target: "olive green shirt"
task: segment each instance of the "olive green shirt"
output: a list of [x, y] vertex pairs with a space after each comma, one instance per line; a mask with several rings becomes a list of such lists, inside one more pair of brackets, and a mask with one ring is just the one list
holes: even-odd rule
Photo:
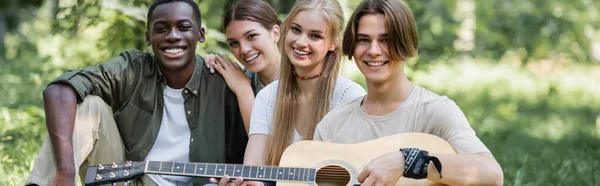
[[[65, 83], [71, 85], [77, 93], [79, 103], [89, 94], [100, 96], [111, 108], [126, 150], [126, 159], [133, 161], [144, 161], [153, 146], [160, 128], [164, 108], [163, 91], [166, 85], [166, 80], [159, 69], [151, 53], [134, 50], [124, 51], [120, 56], [101, 64], [80, 69], [66, 72], [51, 83]], [[190, 161], [195, 162], [226, 163], [242, 163], [245, 149], [248, 138], [245, 130], [235, 94], [228, 87], [222, 76], [217, 73], [209, 73], [204, 66], [202, 57], [196, 55], [195, 70], [191, 78], [184, 88], [183, 95], [185, 101], [184, 106], [191, 134], [189, 154]], [[199, 184], [198, 180], [194, 180], [195, 185]], [[207, 179], [200, 180], [206, 184]]]

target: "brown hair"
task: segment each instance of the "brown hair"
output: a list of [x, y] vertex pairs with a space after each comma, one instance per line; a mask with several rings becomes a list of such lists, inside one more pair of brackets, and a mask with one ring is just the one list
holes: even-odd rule
[[272, 130], [268, 140], [267, 161], [267, 165], [278, 165], [283, 152], [292, 142], [294, 127], [294, 122], [297, 116], [295, 114], [298, 107], [298, 94], [299, 90], [297, 80], [293, 74], [294, 67], [291, 62], [285, 51], [285, 41], [292, 22], [295, 16], [300, 12], [307, 10], [318, 10], [329, 25], [329, 36], [327, 36], [336, 46], [335, 50], [328, 52], [324, 58], [324, 65], [322, 74], [319, 78], [314, 93], [314, 98], [310, 104], [315, 106], [310, 112], [306, 123], [302, 125], [306, 130], [308, 135], [303, 138], [312, 140], [317, 123], [329, 112], [330, 101], [333, 92], [340, 67], [341, 53], [341, 34], [344, 24], [344, 18], [341, 6], [336, 0], [298, 0], [289, 14], [283, 25], [281, 34], [283, 38], [279, 40], [280, 51], [282, 55], [279, 83], [276, 101], [276, 109], [274, 115], [274, 120]]
[[225, 30], [231, 21], [236, 20], [244, 20], [256, 22], [262, 25], [266, 29], [270, 31], [274, 25], [280, 25], [281, 21], [277, 17], [277, 15], [275, 11], [269, 4], [262, 0], [241, 0], [231, 5], [233, 6], [226, 12], [223, 21], [223, 30]]
[[387, 22], [388, 42], [389, 42], [388, 47], [392, 60], [399, 60], [404, 61], [417, 55], [418, 51], [418, 36], [417, 27], [415, 24], [412, 12], [406, 4], [400, 0], [363, 0], [358, 6], [353, 13], [345, 30], [343, 41], [343, 54], [347, 56], [351, 60], [356, 45], [357, 33], [360, 19], [365, 15], [372, 14], [382, 14]]

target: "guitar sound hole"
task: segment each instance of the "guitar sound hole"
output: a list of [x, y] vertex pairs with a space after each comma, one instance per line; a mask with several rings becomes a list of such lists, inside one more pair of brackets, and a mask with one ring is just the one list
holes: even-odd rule
[[317, 185], [323, 186], [324, 185], [347, 185], [350, 181], [350, 176], [349, 171], [342, 167], [337, 165], [328, 165], [317, 170], [316, 181]]

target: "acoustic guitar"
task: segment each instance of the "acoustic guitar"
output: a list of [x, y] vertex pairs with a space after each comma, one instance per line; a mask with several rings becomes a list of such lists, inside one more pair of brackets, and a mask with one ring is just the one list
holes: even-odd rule
[[[355, 144], [340, 144], [308, 140], [296, 142], [288, 147], [284, 152], [279, 166], [264, 166], [212, 163], [189, 163], [152, 161], [136, 162], [130, 162], [96, 165], [88, 167], [85, 182], [88, 186], [130, 181], [145, 174], [153, 174], [200, 177], [214, 177], [219, 178], [227, 174], [233, 178], [241, 177], [245, 180], [270, 181], [275, 181], [278, 186], [334, 185], [344, 185], [351, 186], [360, 185], [357, 178], [362, 169], [374, 159], [386, 153], [399, 151], [400, 148], [418, 148], [439, 154], [456, 154], [455, 149], [446, 141], [436, 136], [423, 133], [403, 133], [388, 136], [377, 139]], [[417, 180], [403, 177], [395, 185], [437, 185], [427, 180]]]

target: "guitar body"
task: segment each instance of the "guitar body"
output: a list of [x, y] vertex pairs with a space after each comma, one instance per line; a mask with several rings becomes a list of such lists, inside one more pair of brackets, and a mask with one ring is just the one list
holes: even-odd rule
[[[448, 154], [456, 154], [455, 149], [446, 141], [436, 136], [423, 133], [403, 133], [355, 144], [339, 144], [308, 140], [297, 142], [288, 147], [283, 154], [279, 166], [286, 167], [300, 167], [317, 169], [317, 184], [322, 185], [354, 185], [359, 184], [357, 178], [363, 168], [376, 158], [384, 154], [391, 152], [397, 152], [401, 148], [417, 148], [431, 152], [429, 153]], [[413, 185], [437, 185], [427, 180], [417, 180], [403, 177], [397, 182], [396, 186]], [[277, 186], [305, 186], [310, 184], [299, 182], [278, 181]], [[320, 182], [319, 177], [326, 173], [326, 177], [334, 177], [340, 182]], [[330, 174], [335, 172], [335, 175]]]

